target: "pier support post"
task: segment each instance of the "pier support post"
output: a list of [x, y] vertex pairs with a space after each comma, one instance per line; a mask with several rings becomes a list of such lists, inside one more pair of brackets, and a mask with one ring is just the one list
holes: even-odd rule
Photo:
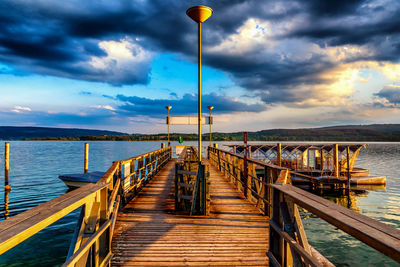
[[278, 166], [281, 166], [281, 143], [277, 143], [277, 157], [276, 161]]
[[9, 184], [9, 142], [6, 142], [5, 145], [5, 152], [4, 157], [5, 167], [5, 171], [4, 175], [5, 179], [5, 191], [10, 191], [11, 189], [11, 188]]
[[161, 143], [161, 147], [162, 149], [165, 148], [165, 143]]
[[348, 145], [346, 149], [347, 159], [347, 185], [349, 191], [350, 189], [350, 180], [351, 176], [350, 171], [350, 156], [349, 147]]
[[338, 144], [334, 144], [334, 152], [333, 150], [334, 156], [333, 154], [334, 158], [334, 175], [335, 177], [339, 177], [339, 157]]
[[84, 148], [84, 173], [88, 173], [88, 168], [89, 152], [89, 144], [87, 143], [85, 143]]

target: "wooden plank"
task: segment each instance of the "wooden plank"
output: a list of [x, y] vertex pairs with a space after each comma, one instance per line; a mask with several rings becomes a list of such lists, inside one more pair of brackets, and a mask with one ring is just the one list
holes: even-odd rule
[[114, 255], [112, 262], [112, 266], [180, 266], [191, 265], [204, 266], [208, 265], [219, 266], [268, 266], [268, 260], [266, 253], [268, 249], [268, 221], [256, 207], [243, 198], [243, 194], [237, 191], [214, 167], [210, 166], [210, 195], [212, 203], [210, 217], [181, 215], [172, 213], [174, 209], [174, 162], [169, 162], [142, 190], [136, 198], [125, 206], [118, 215], [113, 238], [112, 247]]
[[310, 264], [312, 266], [317, 267], [322, 266], [309, 254], [305, 251], [303, 247], [298, 244], [288, 233], [282, 231], [282, 230], [276, 223], [271, 220], [270, 221], [270, 225], [275, 231], [277, 233], [298, 253], [304, 259], [306, 263]]
[[72, 257], [71, 257], [62, 265], [63, 267], [70, 266], [74, 266], [75, 263], [86, 253], [87, 253], [90, 248], [106, 230], [110, 227], [111, 223], [111, 219], [110, 219], [104, 223], [88, 240], [84, 243], [78, 251], [74, 253]]
[[194, 188], [195, 186], [195, 184], [191, 184], [183, 183], [178, 182], [178, 186], [189, 188]]
[[117, 182], [116, 182], [108, 203], [107, 217], [108, 219], [112, 211], [115, 200], [119, 191], [120, 181], [122, 180], [118, 179], [117, 178]]
[[178, 174], [193, 175], [197, 175], [197, 172], [193, 171], [182, 170], [178, 170], [177, 172]]
[[278, 184], [287, 184], [288, 182], [288, 178], [289, 170], [287, 169], [283, 170], [281, 170], [278, 178], [276, 182]]
[[177, 194], [179, 195], [177, 195], [179, 199], [192, 200], [193, 198], [193, 196], [185, 195]]

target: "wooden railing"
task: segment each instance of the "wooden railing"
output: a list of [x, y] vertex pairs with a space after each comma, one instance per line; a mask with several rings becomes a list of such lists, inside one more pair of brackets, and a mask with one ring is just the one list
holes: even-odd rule
[[73, 237], [66, 261], [63, 266], [109, 266], [112, 257], [111, 244], [116, 219], [120, 203], [124, 204], [129, 198], [133, 196], [172, 158], [172, 151], [171, 146], [124, 160], [114, 162], [103, 177], [95, 184], [89, 184], [29, 210], [0, 223], [0, 254], [7, 251], [56, 221], [75, 210], [81, 208], [79, 219]]
[[272, 265], [277, 266], [297, 266], [301, 265], [322, 266], [333, 265], [309, 245], [299, 213], [298, 206], [303, 208], [354, 237], [400, 263], [400, 231], [392, 227], [360, 214], [296, 187], [290, 184], [290, 173], [288, 169], [249, 158], [227, 151], [212, 147], [208, 147], [208, 156], [210, 163], [216, 166], [250, 201], [259, 207], [270, 219], [270, 232], [268, 256]]
[[174, 179], [175, 188], [174, 194], [175, 200], [175, 211], [183, 211], [187, 212], [191, 215], [208, 215], [209, 213], [210, 200], [209, 189], [209, 165], [203, 162], [199, 162], [197, 150], [193, 147], [186, 146], [180, 155], [175, 167], [175, 181]]

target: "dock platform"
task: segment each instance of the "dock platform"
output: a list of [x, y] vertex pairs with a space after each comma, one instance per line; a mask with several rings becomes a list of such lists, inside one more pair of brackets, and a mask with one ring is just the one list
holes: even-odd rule
[[[287, 168], [263, 162], [215, 147], [208, 147], [206, 160], [199, 161], [195, 147], [186, 147], [176, 160], [172, 156], [172, 148], [164, 146], [160, 149], [119, 161], [115, 161], [99, 181], [95, 184], [88, 184], [4, 221], [0, 222], [0, 254], [9, 250], [53, 223], [76, 210], [80, 212], [63, 267], [88, 266], [276, 266], [334, 266], [329, 260], [310, 245], [303, 225], [299, 207], [400, 263], [400, 230], [341, 206], [292, 185], [289, 177], [299, 175]], [[262, 176], [255, 170], [263, 168]], [[332, 240], [325, 240], [327, 246]]]
[[210, 175], [211, 211], [210, 216], [191, 216], [174, 214], [173, 182], [175, 161], [171, 160], [138, 195], [118, 213], [112, 246], [113, 253], [112, 266], [268, 266], [268, 256], [267, 258], [269, 231], [268, 218], [262, 215], [260, 211], [243, 197], [214, 166], [210, 166]]

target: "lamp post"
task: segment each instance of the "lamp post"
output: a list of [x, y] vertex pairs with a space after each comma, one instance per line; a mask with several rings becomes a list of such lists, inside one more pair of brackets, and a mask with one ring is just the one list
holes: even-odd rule
[[205, 21], [212, 15], [213, 11], [211, 8], [204, 6], [195, 6], [188, 9], [186, 13], [191, 19], [198, 23], [198, 154], [199, 161], [201, 161], [202, 154], [201, 153], [201, 138], [202, 140], [201, 133], [201, 24]]
[[167, 117], [168, 133], [168, 148], [170, 145], [170, 125], [169, 116], [169, 112], [172, 107], [173, 106], [165, 106], [165, 109], [166, 107], [168, 113]]
[[212, 136], [211, 123], [212, 122], [211, 115], [211, 110], [215, 107], [213, 106], [208, 106], [207, 108], [209, 109], [210, 115], [210, 120], [209, 118], [210, 122], [209, 120], [210, 126], [210, 147], [212, 146], [212, 142], [211, 144], [212, 140]]

